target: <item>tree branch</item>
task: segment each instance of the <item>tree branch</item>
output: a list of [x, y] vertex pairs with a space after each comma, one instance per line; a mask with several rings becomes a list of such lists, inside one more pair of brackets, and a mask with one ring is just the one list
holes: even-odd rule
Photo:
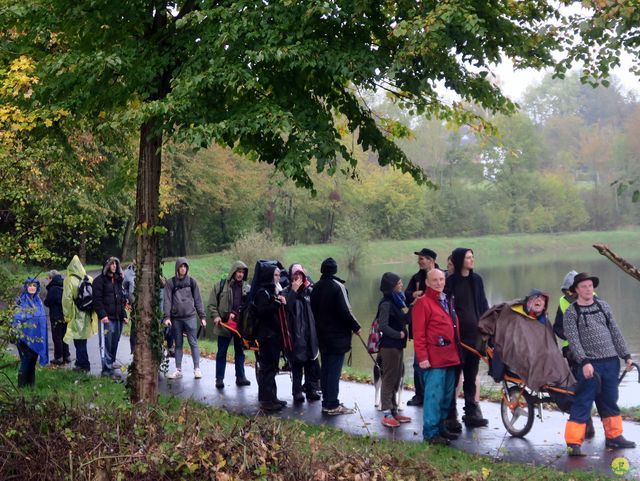
[[610, 260], [625, 272], [632, 277], [639, 281], [640, 281], [640, 270], [636, 267], [615, 253], [607, 246], [603, 244], [594, 244], [593, 247], [602, 255], [606, 257]]

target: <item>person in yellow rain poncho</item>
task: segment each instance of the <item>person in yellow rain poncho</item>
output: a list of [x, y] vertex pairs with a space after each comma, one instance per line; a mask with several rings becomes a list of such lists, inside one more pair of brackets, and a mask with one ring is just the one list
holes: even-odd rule
[[85, 276], [92, 282], [92, 278], [86, 274], [85, 268], [83, 266], [77, 255], [75, 255], [68, 266], [66, 279], [64, 278], [62, 303], [65, 322], [69, 325], [63, 341], [69, 343], [72, 339], [76, 350], [76, 358], [74, 370], [90, 372], [90, 365], [87, 348], [87, 339], [98, 333], [98, 323], [97, 314], [93, 311], [88, 311], [82, 310], [77, 306], [76, 301], [79, 292], [79, 288]]

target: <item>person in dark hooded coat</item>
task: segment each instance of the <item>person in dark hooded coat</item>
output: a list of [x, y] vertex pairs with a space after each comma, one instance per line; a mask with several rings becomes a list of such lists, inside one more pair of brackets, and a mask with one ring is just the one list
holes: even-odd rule
[[49, 316], [51, 327], [52, 338], [54, 345], [54, 359], [50, 364], [57, 365], [71, 363], [69, 345], [63, 340], [67, 330], [67, 324], [64, 318], [62, 303], [63, 291], [63, 278], [57, 270], [51, 270], [48, 275], [49, 282], [46, 287], [47, 292], [44, 304], [49, 310]]
[[315, 321], [310, 303], [310, 296], [313, 287], [307, 276], [301, 264], [293, 264], [288, 272], [291, 283], [283, 292], [287, 300], [287, 312], [292, 342], [292, 351], [290, 356], [292, 371], [292, 391], [294, 402], [304, 402], [304, 398], [302, 380], [304, 372], [306, 397], [307, 401], [318, 401], [320, 397], [317, 392], [319, 387], [319, 352]]
[[104, 334], [104, 350], [102, 358], [102, 375], [110, 376], [115, 374], [114, 370], [119, 342], [123, 328], [128, 322], [128, 314], [125, 308], [127, 301], [127, 295], [123, 286], [124, 278], [119, 259], [115, 257], [109, 257], [105, 263], [101, 273], [93, 282], [93, 307], [98, 316], [100, 327]]
[[18, 387], [30, 386], [35, 384], [35, 370], [37, 359], [44, 367], [48, 362], [48, 337], [46, 316], [44, 306], [39, 296], [40, 292], [40, 282], [34, 278], [26, 278], [20, 293], [16, 300], [17, 307], [12, 324], [13, 331], [17, 339], [16, 343], [20, 358], [20, 365], [18, 373]]
[[280, 269], [275, 262], [266, 264], [262, 261], [257, 261], [254, 273], [254, 277], [250, 293], [250, 300], [255, 308], [257, 320], [257, 330], [256, 335], [259, 345], [259, 350], [257, 354], [257, 367], [256, 374], [258, 386], [258, 398], [262, 411], [277, 411], [283, 408], [288, 403], [277, 398], [277, 387], [275, 379], [278, 369], [280, 354], [284, 348], [283, 344], [288, 333], [286, 326], [286, 315], [285, 308], [287, 300], [279, 291]]
[[[489, 307], [486, 297], [482, 278], [474, 270], [474, 255], [472, 249], [461, 247], [453, 250], [451, 257], [455, 272], [447, 277], [444, 291], [448, 298], [452, 299], [459, 322], [461, 341], [466, 344], [475, 347], [479, 341], [478, 320]], [[463, 421], [467, 427], [480, 427], [488, 425], [488, 420], [483, 417], [479, 405], [476, 400], [476, 378], [478, 374], [480, 358], [467, 350], [461, 349], [461, 365], [457, 368], [456, 377], [456, 385], [459, 380], [461, 372], [464, 377], [463, 388], [465, 403]], [[457, 420], [456, 399], [454, 395], [446, 427], [453, 432], [461, 432], [461, 426]]]

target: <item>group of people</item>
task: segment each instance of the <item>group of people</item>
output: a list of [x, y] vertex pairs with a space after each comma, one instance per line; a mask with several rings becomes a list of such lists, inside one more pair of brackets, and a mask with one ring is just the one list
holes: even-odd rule
[[[600, 279], [585, 273], [569, 272], [561, 285], [563, 294], [553, 326], [547, 315], [549, 296], [535, 288], [522, 299], [489, 307], [482, 278], [475, 271], [474, 250], [462, 247], [452, 250], [445, 272], [438, 267], [436, 252], [426, 248], [417, 252], [419, 269], [405, 287], [399, 274], [384, 272], [380, 284], [381, 297], [376, 316], [381, 334], [377, 361], [382, 368], [381, 406], [384, 426], [394, 428], [412, 419], [398, 413], [397, 394], [404, 371], [403, 352], [409, 339], [413, 338], [415, 395], [407, 404], [423, 407], [423, 437], [428, 443], [449, 445], [463, 429], [458, 417], [455, 390], [461, 378], [464, 403], [462, 422], [469, 428], [488, 426], [479, 406], [477, 384], [480, 357], [473, 352], [488, 340], [493, 349], [492, 375], [498, 380], [506, 368], [519, 374], [534, 391], [546, 385], [564, 386], [575, 391], [565, 432], [569, 455], [580, 456], [584, 439], [594, 435], [590, 409], [595, 401], [605, 430], [607, 448], [632, 448], [636, 444], [624, 438], [618, 400], [617, 376], [622, 358], [630, 371], [634, 363], [608, 304], [594, 293]], [[345, 356], [351, 349], [352, 336], [362, 330], [352, 311], [344, 281], [337, 276], [337, 262], [330, 257], [321, 263], [321, 278], [314, 284], [302, 264], [294, 263], [287, 270], [277, 261], [258, 261], [250, 284], [247, 264], [234, 261], [226, 277], [213, 285], [206, 310], [196, 281], [189, 273], [189, 264], [186, 258], [177, 258], [174, 276], [165, 281], [162, 298], [165, 325], [172, 331], [175, 344], [175, 369], [166, 376], [174, 380], [182, 377], [183, 335], [191, 347], [195, 379], [202, 378], [197, 331], [212, 319], [217, 340], [215, 388], [223, 389], [228, 349], [233, 341], [236, 386], [251, 385], [245, 374], [245, 342], [237, 328], [246, 310], [255, 317], [256, 373], [260, 406], [264, 411], [280, 411], [288, 402], [279, 399], [275, 379], [282, 356], [292, 371], [292, 394], [294, 403], [322, 400], [322, 412], [328, 416], [354, 413], [339, 401], [339, 382]], [[14, 322], [20, 359], [19, 386], [34, 384], [36, 362], [48, 364], [47, 327], [44, 305], [48, 306], [54, 345], [54, 364], [71, 363], [68, 342], [73, 339], [76, 351], [75, 369], [90, 370], [86, 340], [100, 330], [102, 346], [102, 374], [116, 377], [116, 354], [123, 326], [128, 323], [127, 303], [132, 301], [135, 265], [126, 277], [117, 258], [109, 257], [96, 279], [91, 280], [76, 255], [68, 266], [66, 278], [51, 270], [44, 304], [40, 299], [40, 281], [27, 278], [18, 299]], [[89, 309], [77, 303], [85, 282], [92, 282], [93, 302]], [[553, 333], [563, 340], [562, 357]]]

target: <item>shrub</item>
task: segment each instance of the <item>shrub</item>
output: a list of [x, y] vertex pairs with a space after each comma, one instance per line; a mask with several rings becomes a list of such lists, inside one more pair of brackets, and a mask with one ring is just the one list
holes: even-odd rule
[[272, 236], [271, 232], [267, 231], [262, 232], [250, 232], [245, 234], [235, 241], [230, 250], [231, 257], [235, 260], [240, 260], [247, 264], [250, 270], [252, 269], [258, 259], [274, 259], [283, 260], [286, 250], [282, 243], [277, 239]]

